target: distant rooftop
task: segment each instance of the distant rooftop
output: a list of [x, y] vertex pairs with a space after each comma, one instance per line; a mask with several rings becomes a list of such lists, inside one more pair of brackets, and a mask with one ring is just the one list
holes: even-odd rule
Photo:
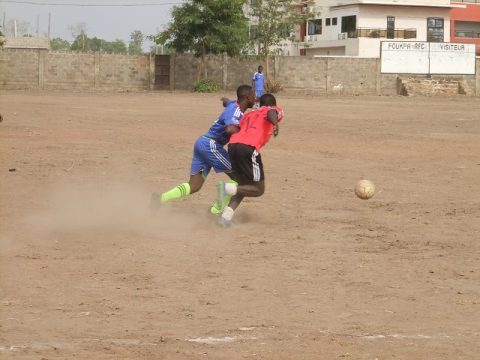
[[448, 1], [418, 0], [419, 1], [411, 0], [345, 0], [343, 1], [339, 1], [332, 7], [340, 7], [352, 5], [362, 5], [360, 4], [369, 5], [386, 5], [390, 6], [394, 5], [403, 6], [427, 7], [444, 8], [455, 8], [459, 7], [462, 8], [466, 5], [452, 4]]

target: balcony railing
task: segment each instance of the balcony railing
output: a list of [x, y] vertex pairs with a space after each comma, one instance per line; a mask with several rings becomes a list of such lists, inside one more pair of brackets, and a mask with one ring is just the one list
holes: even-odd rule
[[[387, 29], [375, 28], [358, 28], [354, 31], [348, 32], [348, 38], [388, 38], [388, 33]], [[417, 29], [393, 29], [393, 38], [398, 39], [416, 39], [417, 35]]]
[[455, 31], [455, 37], [460, 38], [471, 38], [476, 39], [480, 38], [480, 32], [470, 31]]

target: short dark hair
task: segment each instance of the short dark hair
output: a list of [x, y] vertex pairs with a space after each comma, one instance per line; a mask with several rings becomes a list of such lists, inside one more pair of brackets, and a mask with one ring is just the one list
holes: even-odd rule
[[260, 106], [276, 106], [276, 99], [274, 95], [269, 93], [265, 93], [267, 94], [263, 94], [260, 98]]
[[245, 98], [253, 93], [253, 89], [252, 86], [248, 85], [242, 85], [237, 88], [237, 99], [240, 100], [245, 99]]

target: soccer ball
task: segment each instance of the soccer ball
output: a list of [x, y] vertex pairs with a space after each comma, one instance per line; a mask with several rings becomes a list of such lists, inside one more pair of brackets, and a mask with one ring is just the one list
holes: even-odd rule
[[355, 189], [355, 194], [361, 199], [365, 200], [369, 199], [374, 196], [375, 190], [375, 186], [371, 181], [367, 180], [361, 180], [356, 184]]

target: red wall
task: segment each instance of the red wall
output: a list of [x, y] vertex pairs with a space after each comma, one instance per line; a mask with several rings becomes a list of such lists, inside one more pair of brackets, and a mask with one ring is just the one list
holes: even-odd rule
[[465, 8], [455, 8], [451, 9], [450, 13], [451, 25], [450, 29], [451, 33], [451, 42], [466, 43], [471, 43], [476, 44], [476, 49], [477, 55], [480, 55], [480, 39], [462, 38], [455, 38], [455, 26], [454, 24], [455, 20], [461, 21], [465, 21], [480, 22], [480, 3], [476, 4], [456, 3], [452, 2], [452, 4], [456, 4], [465, 5]]

